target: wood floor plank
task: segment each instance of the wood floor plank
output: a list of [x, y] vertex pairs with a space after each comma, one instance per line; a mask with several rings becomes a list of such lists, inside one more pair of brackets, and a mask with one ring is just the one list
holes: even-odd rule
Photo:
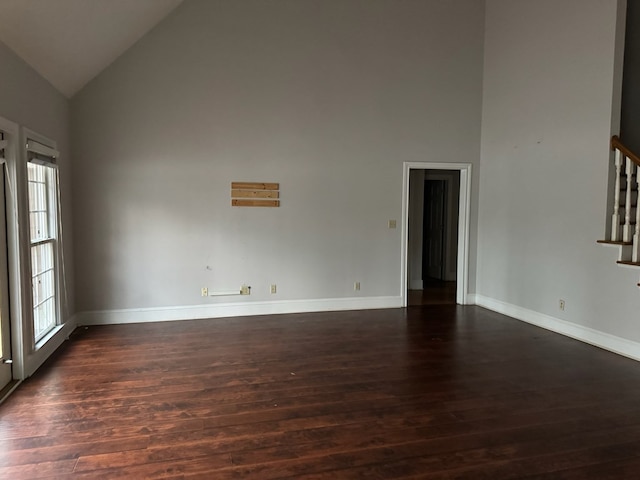
[[477, 307], [425, 306], [404, 309], [322, 313], [80, 328], [52, 359], [0, 406], [0, 479], [199, 479], [419, 479], [591, 479], [626, 478], [640, 466], [640, 364], [630, 360]]

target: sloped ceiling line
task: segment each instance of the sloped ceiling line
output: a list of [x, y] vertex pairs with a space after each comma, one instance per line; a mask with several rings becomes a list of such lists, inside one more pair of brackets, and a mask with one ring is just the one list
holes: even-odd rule
[[32, 67], [66, 97], [70, 98], [142, 37], [177, 7], [181, 4], [183, 0], [0, 0], [0, 40]]

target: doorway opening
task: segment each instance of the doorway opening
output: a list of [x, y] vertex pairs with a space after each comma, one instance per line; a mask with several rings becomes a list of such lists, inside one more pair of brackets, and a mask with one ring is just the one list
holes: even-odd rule
[[460, 175], [458, 170], [429, 170], [415, 169], [410, 172], [410, 185], [408, 235], [408, 295], [407, 302], [409, 306], [431, 304], [456, 304], [458, 224]]
[[403, 254], [402, 293], [404, 306], [431, 304], [465, 304], [468, 287], [468, 247], [470, 182], [471, 164], [421, 163], [405, 163], [404, 168], [403, 209]]

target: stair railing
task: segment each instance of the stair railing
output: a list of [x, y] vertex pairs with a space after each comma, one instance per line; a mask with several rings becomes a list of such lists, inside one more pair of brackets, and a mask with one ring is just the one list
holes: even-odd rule
[[[611, 148], [614, 152], [615, 179], [614, 202], [612, 218], [611, 241], [623, 244], [630, 244], [632, 248], [631, 260], [634, 264], [640, 261], [640, 208], [638, 208], [638, 184], [640, 168], [640, 158], [621, 142], [618, 136], [613, 136], [611, 140]], [[621, 216], [620, 211], [624, 209], [624, 223], [621, 224]], [[621, 195], [624, 191], [624, 204], [620, 203]], [[623, 186], [622, 171], [624, 166], [624, 184]], [[632, 213], [634, 209], [635, 217], [632, 222]], [[635, 199], [632, 197], [635, 189]]]

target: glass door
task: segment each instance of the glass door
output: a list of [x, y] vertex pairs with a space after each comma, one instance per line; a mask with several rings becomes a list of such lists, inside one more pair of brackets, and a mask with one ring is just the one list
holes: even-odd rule
[[12, 381], [12, 367], [9, 301], [7, 247], [5, 197], [5, 173], [4, 164], [0, 164], [0, 392]]

